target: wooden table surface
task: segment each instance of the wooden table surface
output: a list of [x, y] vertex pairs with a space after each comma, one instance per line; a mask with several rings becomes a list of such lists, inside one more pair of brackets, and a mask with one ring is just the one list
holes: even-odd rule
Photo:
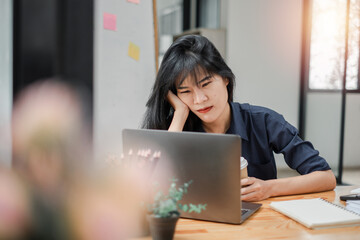
[[[333, 191], [300, 195], [270, 198], [260, 202], [264, 205], [258, 211], [243, 223], [239, 225], [226, 224], [186, 219], [179, 219], [174, 238], [175, 240], [198, 239], [210, 240], [227, 239], [244, 239], [248, 240], [257, 239], [306, 239], [343, 240], [360, 239], [360, 226], [354, 227], [332, 228], [315, 230], [309, 229], [293, 220], [271, 209], [268, 205], [273, 201], [280, 201], [296, 199], [307, 199], [320, 197], [339, 205], [345, 205], [345, 201], [340, 201], [339, 195], [349, 194], [350, 190], [360, 187], [360, 186], [339, 186]], [[152, 237], [146, 237], [144, 238], [138, 238], [144, 240]]]

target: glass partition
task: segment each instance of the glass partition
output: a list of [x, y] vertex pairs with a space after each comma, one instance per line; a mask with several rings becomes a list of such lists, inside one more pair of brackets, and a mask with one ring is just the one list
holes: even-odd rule
[[0, 41], [0, 164], [3, 164], [9, 166], [11, 165], [11, 133], [10, 129], [12, 101], [12, 0], [2, 0], [0, 3], [0, 30], [1, 34]]

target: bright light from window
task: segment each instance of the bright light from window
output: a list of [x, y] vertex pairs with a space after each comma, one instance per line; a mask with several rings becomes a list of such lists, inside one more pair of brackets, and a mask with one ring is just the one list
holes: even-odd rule
[[[344, 74], [346, 21], [346, 0], [313, 0], [312, 26], [310, 56], [310, 64], [309, 89], [323, 89], [334, 90], [342, 88], [342, 79]], [[347, 72], [347, 89], [357, 89], [358, 80], [359, 46], [359, 6], [360, 0], [352, 0], [350, 16], [349, 39], [349, 46]]]
[[359, 89], [358, 83], [359, 83], [358, 79], [359, 65], [359, 40], [360, 30], [359, 32], [360, 26], [360, 0], [351, 0], [350, 10], [349, 17], [350, 15], [349, 30], [349, 54], [347, 64], [346, 89]]

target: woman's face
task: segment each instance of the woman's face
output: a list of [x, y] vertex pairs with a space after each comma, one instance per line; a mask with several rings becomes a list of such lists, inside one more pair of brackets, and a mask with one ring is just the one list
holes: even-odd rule
[[204, 122], [207, 123], [212, 123], [219, 119], [223, 114], [225, 110], [228, 103], [228, 97], [227, 86], [229, 82], [227, 79], [223, 79], [221, 76], [214, 74], [211, 76], [206, 74], [202, 74], [198, 76], [198, 83], [197, 85], [190, 74], [177, 89], [177, 96], [188, 106], [190, 110]]

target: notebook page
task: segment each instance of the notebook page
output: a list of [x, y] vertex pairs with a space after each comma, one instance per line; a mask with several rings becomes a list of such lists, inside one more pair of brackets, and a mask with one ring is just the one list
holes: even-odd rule
[[360, 224], [360, 215], [351, 212], [342, 207], [333, 204], [327, 201], [320, 198], [313, 199], [309, 199], [293, 200], [276, 202], [272, 202], [270, 205], [271, 208], [280, 212], [310, 228], [316, 228], [336, 226], [342, 226], [356, 224]]

